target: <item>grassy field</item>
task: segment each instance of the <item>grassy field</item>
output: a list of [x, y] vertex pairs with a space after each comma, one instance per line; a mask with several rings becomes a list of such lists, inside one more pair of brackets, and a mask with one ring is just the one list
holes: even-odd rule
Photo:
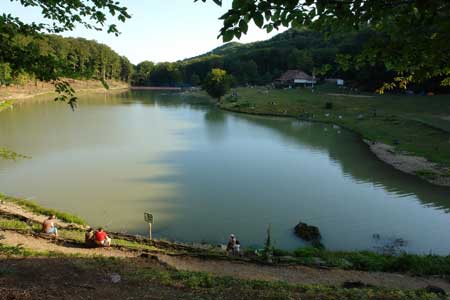
[[319, 86], [314, 92], [305, 88], [291, 89], [237, 88], [238, 96], [234, 98], [230, 96], [226, 97], [222, 107], [230, 110], [247, 113], [292, 116], [315, 121], [328, 122], [340, 125], [356, 132], [366, 139], [395, 146], [396, 151], [412, 155], [420, 156], [446, 167], [450, 167], [450, 95], [424, 96], [353, 94], [325, 86]]

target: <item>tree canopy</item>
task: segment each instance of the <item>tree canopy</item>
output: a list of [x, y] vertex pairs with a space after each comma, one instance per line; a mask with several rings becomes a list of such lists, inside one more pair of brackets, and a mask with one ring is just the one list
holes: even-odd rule
[[230, 88], [231, 84], [231, 79], [225, 70], [220, 69], [216, 68], [211, 70], [211, 71], [206, 77], [203, 83], [203, 88], [211, 97], [215, 98], [220, 102], [222, 98]]
[[[62, 75], [60, 66], [66, 64], [67, 55], [56, 55], [50, 51], [45, 51], [45, 47], [40, 47], [40, 39], [45, 43], [49, 38], [42, 33], [56, 33], [73, 30], [78, 25], [84, 26], [89, 29], [102, 30], [106, 29], [108, 33], [119, 34], [116, 23], [107, 23], [107, 19], [111, 17], [123, 22], [130, 17], [126, 7], [121, 6], [119, 2], [112, 0], [62, 0], [58, 1], [50, 0], [9, 0], [18, 3], [25, 7], [39, 7], [43, 18], [47, 19], [50, 23], [25, 23], [17, 17], [4, 13], [0, 15], [0, 70], [4, 71], [1, 77], [3, 81], [11, 79], [5, 75], [9, 69], [18, 73], [27, 73], [40, 80], [49, 81], [54, 81], [56, 91], [61, 94], [55, 100], [67, 101], [73, 108], [76, 98], [73, 90], [67, 82], [59, 79]], [[86, 49], [80, 49], [79, 57], [85, 56]], [[102, 78], [106, 77], [106, 70], [103, 70], [104, 74]]]
[[[220, 34], [224, 41], [230, 41], [235, 37], [239, 38], [248, 31], [248, 25], [252, 20], [258, 27], [263, 28], [269, 32], [282, 26], [291, 27], [307, 27], [329, 33], [357, 31], [367, 27], [377, 33], [364, 45], [364, 49], [356, 55], [348, 55], [339, 57], [339, 61], [345, 66], [352, 66], [356, 68], [365, 65], [384, 64], [387, 70], [395, 72], [398, 77], [389, 85], [385, 85], [384, 88], [403, 86], [411, 82], [420, 82], [432, 78], [437, 78], [442, 85], [450, 85], [450, 44], [448, 40], [450, 36], [450, 2], [446, 0], [313, 0], [233, 0], [231, 8], [221, 17], [223, 24]], [[213, 0], [216, 4], [221, 5], [223, 0]]]

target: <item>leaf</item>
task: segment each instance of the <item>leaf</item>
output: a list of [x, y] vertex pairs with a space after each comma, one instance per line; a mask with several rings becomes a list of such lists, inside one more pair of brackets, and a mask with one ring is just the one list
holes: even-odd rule
[[230, 30], [229, 30], [222, 32], [222, 38], [224, 43], [227, 42], [231, 41], [232, 40], [234, 36], [234, 32]]
[[245, 34], [246, 34], [248, 30], [248, 26], [247, 22], [246, 22], [242, 19], [239, 23], [239, 27], [241, 32]]
[[257, 27], [258, 26], [260, 28], [262, 27], [264, 23], [264, 19], [262, 14], [258, 13], [256, 13], [253, 17], [253, 19]]

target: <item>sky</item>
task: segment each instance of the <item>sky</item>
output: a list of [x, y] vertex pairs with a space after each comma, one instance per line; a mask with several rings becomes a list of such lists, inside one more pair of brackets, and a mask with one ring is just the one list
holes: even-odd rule
[[[132, 18], [123, 23], [115, 20], [121, 35], [117, 37], [111, 34], [86, 29], [80, 26], [71, 32], [64, 32], [62, 36], [80, 37], [96, 40], [109, 46], [121, 55], [128, 57], [133, 64], [146, 60], [157, 62], [170, 61], [176, 61], [205, 53], [223, 44], [221, 39], [217, 39], [222, 23], [218, 18], [226, 12], [231, 6], [231, 0], [224, 0], [222, 7], [215, 5], [212, 0], [206, 2], [189, 0], [118, 0], [123, 5], [127, 7]], [[16, 2], [2, 0], [0, 13], [10, 13], [28, 22], [34, 21], [43, 22], [39, 8], [25, 8]], [[274, 31], [268, 34], [263, 30], [258, 28], [252, 22], [249, 27], [248, 34], [235, 41], [245, 43], [268, 39], [280, 32]]]

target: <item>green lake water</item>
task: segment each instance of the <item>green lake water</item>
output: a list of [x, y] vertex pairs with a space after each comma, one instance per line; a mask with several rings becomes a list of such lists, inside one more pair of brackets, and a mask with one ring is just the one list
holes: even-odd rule
[[[31, 199], [43, 205], [80, 215], [92, 225], [104, 225], [107, 229], [145, 235], [147, 227], [142, 214], [147, 211], [153, 213], [155, 222], [153, 228], [155, 237], [188, 242], [225, 243], [229, 234], [234, 232], [244, 246], [262, 245], [267, 225], [272, 223], [272, 237], [277, 247], [291, 249], [306, 245], [293, 234], [293, 228], [300, 220], [319, 227], [326, 247], [332, 249], [374, 249], [399, 238], [407, 241], [403, 249], [410, 252], [450, 254], [450, 188], [436, 187], [413, 176], [404, 174], [377, 160], [356, 135], [336, 126], [304, 122], [291, 119], [271, 118], [228, 113], [207, 105], [198, 104], [196, 99], [174, 93], [148, 92], [126, 92], [121, 94], [81, 96], [77, 110], [73, 113], [67, 105], [50, 101], [22, 104], [0, 113], [0, 145], [33, 158], [15, 161], [0, 161], [0, 192]], [[380, 234], [380, 239], [374, 239], [373, 234]]]

